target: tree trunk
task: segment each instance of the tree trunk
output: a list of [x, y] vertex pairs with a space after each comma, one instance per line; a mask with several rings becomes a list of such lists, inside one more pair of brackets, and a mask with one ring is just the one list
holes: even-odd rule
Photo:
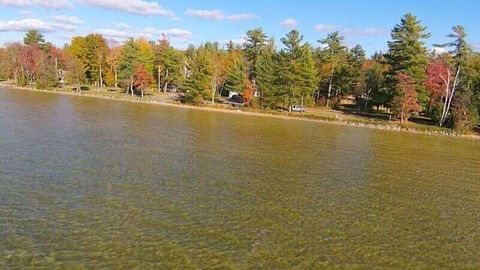
[[213, 87], [212, 92], [212, 104], [216, 103], [215, 102], [216, 86], [216, 81], [214, 78], [212, 85], [213, 86], [212, 89]]
[[165, 81], [166, 81], [164, 87], [163, 91], [164, 91], [165, 94], [167, 90], [168, 82], [169, 70], [167, 69], [166, 68]]
[[115, 83], [114, 81], [115, 85], [115, 88], [118, 88], [118, 78], [117, 71], [117, 67], [115, 67], [114, 70], [114, 77]]
[[168, 86], [169, 82], [168, 84], [168, 81], [166, 81], [163, 88], [163, 92], [166, 93]]
[[304, 97], [302, 94], [301, 101], [301, 113], [305, 112], [304, 111]]
[[75, 64], [75, 69], [77, 80], [77, 91], [80, 95], [81, 93], [80, 78], [79, 72], [78, 69], [76, 62]]
[[457, 70], [453, 84], [451, 87], [452, 88], [450, 91], [451, 78], [450, 71], [448, 71], [448, 78], [446, 79], [442, 77], [442, 78], [446, 84], [446, 94], [445, 101], [441, 118], [439, 124], [441, 126], [445, 125], [446, 118], [450, 109], [452, 100], [456, 90], [456, 88], [458, 85], [458, 79], [460, 72], [460, 67], [458, 67]]
[[332, 70], [330, 76], [328, 91], [326, 104], [328, 108], [328, 106], [329, 106], [331, 94], [333, 82], [334, 68], [334, 66], [332, 66]]
[[158, 79], [157, 86], [157, 92], [160, 93], [161, 89], [161, 69], [162, 68], [158, 67], [158, 72], [157, 81]]
[[102, 72], [102, 68], [100, 64], [99, 76], [99, 80], [100, 86], [101, 89], [103, 87], [103, 83]]

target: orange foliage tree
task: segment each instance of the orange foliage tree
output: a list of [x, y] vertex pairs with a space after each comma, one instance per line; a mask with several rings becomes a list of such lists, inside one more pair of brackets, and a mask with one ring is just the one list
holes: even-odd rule
[[421, 107], [418, 102], [416, 88], [416, 83], [414, 79], [410, 76], [404, 73], [397, 74], [397, 80], [398, 82], [396, 90], [396, 95], [393, 100], [392, 112], [399, 118], [401, 122], [408, 121], [412, 114], [421, 110]]
[[144, 91], [149, 88], [154, 83], [154, 79], [152, 75], [146, 70], [144, 66], [140, 65], [136, 68], [133, 78], [133, 84], [134, 88], [141, 91], [142, 99], [144, 96]]

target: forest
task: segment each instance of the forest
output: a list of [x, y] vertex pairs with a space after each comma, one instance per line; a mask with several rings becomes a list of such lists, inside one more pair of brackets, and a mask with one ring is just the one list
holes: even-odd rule
[[458, 25], [446, 30], [445, 43], [433, 45], [445, 49], [443, 53], [429, 50], [426, 41], [430, 36], [428, 30], [414, 14], [406, 14], [392, 29], [387, 51], [367, 56], [361, 45], [349, 48], [340, 32], [334, 32], [318, 40], [318, 44], [309, 44], [297, 30], [292, 30], [280, 39], [280, 45], [260, 28], [248, 30], [244, 44], [229, 43], [223, 46], [216, 42], [208, 42], [197, 46], [191, 45], [185, 50], [174, 49], [166, 37], [156, 41], [141, 39], [129, 39], [121, 44], [110, 41], [98, 34], [74, 37], [62, 49], [46, 41], [39, 31], [31, 30], [26, 33], [23, 42], [9, 43], [0, 48], [0, 80], [13, 82], [17, 85], [43, 89], [67, 87], [80, 93], [86, 87], [123, 89], [126, 95], [139, 96], [166, 92], [174, 87], [182, 94], [182, 102], [196, 104], [214, 101], [229, 92], [241, 93], [243, 104], [265, 110], [276, 110], [292, 105], [335, 108], [347, 97], [355, 97], [359, 111], [384, 110], [401, 122], [407, 122], [413, 116], [422, 115], [429, 118], [436, 126], [452, 128], [459, 132], [468, 132], [477, 126], [480, 109], [480, 54], [474, 51], [467, 41], [467, 34], [464, 28]]

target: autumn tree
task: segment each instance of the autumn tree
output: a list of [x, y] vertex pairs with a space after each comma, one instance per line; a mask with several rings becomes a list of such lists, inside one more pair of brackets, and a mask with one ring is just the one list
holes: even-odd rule
[[152, 75], [144, 66], [140, 65], [135, 69], [135, 71], [133, 77], [133, 86], [136, 90], [140, 90], [141, 92], [141, 96], [143, 99], [144, 95], [144, 91], [149, 89], [154, 83], [154, 79]]
[[85, 68], [84, 63], [80, 57], [75, 53], [76, 52], [71, 50], [67, 46], [65, 58], [66, 56], [66, 66], [69, 71], [66, 78], [67, 82], [67, 83], [76, 85], [76, 89], [77, 93], [81, 94], [82, 88], [82, 86], [85, 82]]
[[440, 126], [444, 126], [450, 111], [451, 103], [457, 89], [459, 82], [459, 69], [456, 73], [452, 73], [451, 69], [444, 59], [440, 58], [436, 58], [430, 63], [427, 69], [427, 79], [425, 83], [430, 95], [429, 106], [429, 111], [432, 118], [438, 122]]
[[107, 85], [111, 86], [118, 87], [118, 65], [122, 50], [120, 46], [110, 47], [106, 60], [108, 67], [106, 74], [105, 80]]
[[90, 34], [85, 37], [85, 53], [84, 58], [86, 77], [89, 82], [93, 84], [97, 84], [99, 87], [103, 87], [104, 81], [105, 72], [107, 65], [106, 58], [108, 54], [108, 46], [106, 40], [99, 34]]
[[392, 103], [392, 112], [399, 118], [401, 122], [408, 121], [412, 114], [420, 111], [421, 107], [418, 103], [416, 87], [416, 82], [410, 75], [403, 73], [399, 73], [397, 77], [397, 84], [395, 97]]
[[478, 111], [476, 107], [476, 101], [474, 85], [477, 80], [475, 68], [471, 64], [474, 57], [473, 51], [466, 41], [467, 34], [465, 30], [462, 26], [459, 25], [452, 27], [452, 32], [446, 37], [454, 40], [440, 46], [447, 48], [451, 48], [450, 54], [453, 55], [454, 61], [453, 73], [458, 74], [455, 87], [458, 88], [453, 97], [453, 107], [452, 118], [455, 129], [463, 132], [473, 127], [476, 123], [478, 115]]

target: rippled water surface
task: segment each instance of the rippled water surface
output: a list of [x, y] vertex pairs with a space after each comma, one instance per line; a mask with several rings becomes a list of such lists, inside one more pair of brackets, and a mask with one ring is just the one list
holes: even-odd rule
[[186, 269], [329, 269], [334, 267], [352, 269], [416, 268], [423, 269], [480, 269], [480, 141], [392, 132], [299, 121], [237, 115], [22, 91], [0, 90], [0, 268], [55, 269], [59, 268]]

